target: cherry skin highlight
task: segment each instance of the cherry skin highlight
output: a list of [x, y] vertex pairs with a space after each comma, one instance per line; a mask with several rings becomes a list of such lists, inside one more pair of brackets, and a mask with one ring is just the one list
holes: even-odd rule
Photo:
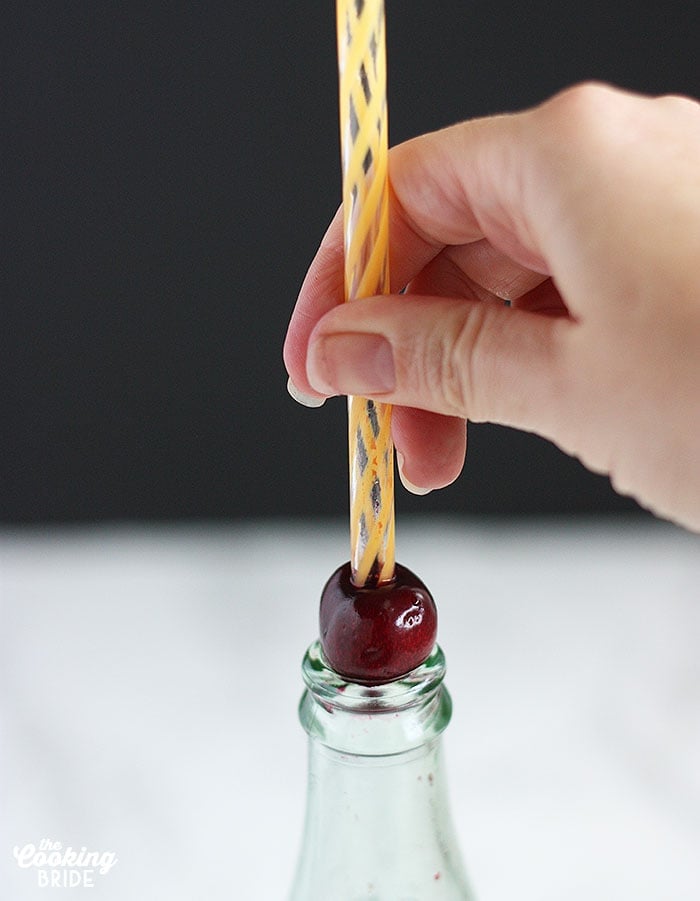
[[320, 641], [326, 660], [335, 671], [350, 681], [366, 684], [382, 684], [399, 678], [424, 662], [432, 651], [437, 636], [437, 610], [429, 589], [409, 570], [397, 563], [393, 581], [376, 587], [358, 587], [352, 583], [350, 563], [346, 563], [334, 572], [323, 589], [320, 606]]

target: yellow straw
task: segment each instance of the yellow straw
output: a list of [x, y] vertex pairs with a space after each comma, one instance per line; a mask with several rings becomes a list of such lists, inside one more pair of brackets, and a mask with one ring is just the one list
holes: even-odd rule
[[[383, 0], [337, 0], [337, 23], [341, 144], [343, 179], [345, 269], [345, 299], [350, 300], [389, 292], [388, 227], [388, 137], [386, 91], [385, 21]], [[391, 406], [351, 396], [348, 400], [348, 428], [350, 463], [350, 526], [352, 579], [357, 586], [382, 584], [393, 579], [395, 560], [393, 447], [390, 436]]]

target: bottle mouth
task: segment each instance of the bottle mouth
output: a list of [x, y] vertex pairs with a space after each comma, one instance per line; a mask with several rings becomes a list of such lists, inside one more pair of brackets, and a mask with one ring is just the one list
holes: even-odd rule
[[349, 681], [332, 669], [323, 654], [320, 641], [316, 640], [309, 646], [302, 663], [302, 674], [307, 688], [323, 706], [368, 713], [391, 712], [412, 707], [426, 702], [441, 687], [446, 671], [445, 655], [439, 645], [435, 644], [428, 658], [419, 666], [394, 681], [376, 685]]

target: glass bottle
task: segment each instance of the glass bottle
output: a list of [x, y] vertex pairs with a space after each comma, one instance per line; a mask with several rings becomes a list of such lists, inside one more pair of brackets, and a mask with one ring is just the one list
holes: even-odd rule
[[302, 670], [306, 686], [300, 705], [300, 719], [309, 736], [308, 796], [303, 841], [290, 901], [472, 901], [451, 821], [440, 737], [451, 717], [451, 699], [443, 683], [446, 660], [437, 644], [426, 662], [401, 679], [374, 687], [347, 682], [326, 664], [318, 641], [305, 654]]

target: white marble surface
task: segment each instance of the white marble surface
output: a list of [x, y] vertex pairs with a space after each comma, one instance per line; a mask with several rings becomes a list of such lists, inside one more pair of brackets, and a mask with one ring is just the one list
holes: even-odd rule
[[[40, 889], [35, 872], [17, 867], [11, 849], [44, 839], [116, 854], [119, 862], [90, 889], [92, 899], [247, 900], [283, 899], [292, 874], [302, 822], [305, 785], [305, 737], [296, 719], [302, 652], [316, 634], [317, 597], [327, 576], [347, 556], [344, 524], [250, 524], [245, 526], [28, 530], [0, 532], [0, 897], [3, 901], [72, 896], [85, 890]], [[700, 896], [700, 538], [665, 525], [611, 520], [507, 524], [428, 520], [399, 523], [399, 558], [426, 579], [438, 601], [455, 713], [445, 737], [454, 816], [479, 901], [696, 901]]]

